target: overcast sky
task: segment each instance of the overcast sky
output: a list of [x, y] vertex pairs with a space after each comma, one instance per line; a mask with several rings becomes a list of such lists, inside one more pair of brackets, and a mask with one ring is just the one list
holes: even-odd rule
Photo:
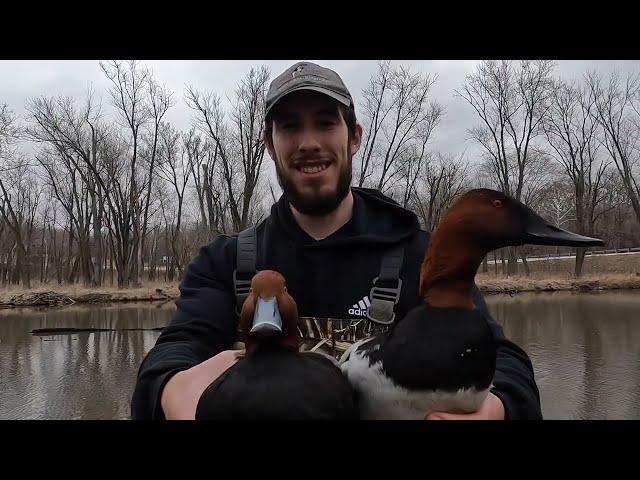
[[[110, 109], [106, 91], [108, 82], [101, 70], [97, 60], [89, 61], [0, 61], [0, 104], [5, 103], [18, 114], [24, 114], [24, 103], [28, 97], [42, 95], [52, 96], [63, 95], [82, 99], [89, 84], [93, 84], [95, 91], [103, 96], [103, 109]], [[216, 92], [221, 95], [232, 94], [237, 83], [253, 66], [266, 65], [270, 68], [273, 77], [298, 60], [185, 61], [162, 60], [158, 61], [141, 61], [148, 67], [152, 69], [156, 78], [173, 92], [176, 103], [166, 117], [179, 128], [188, 129], [192, 112], [184, 105], [184, 90], [187, 85]], [[478, 150], [468, 138], [466, 130], [478, 122], [471, 108], [464, 100], [454, 97], [454, 90], [461, 87], [467, 74], [472, 72], [478, 61], [465, 60], [441, 61], [405, 61], [392, 63], [410, 65], [413, 71], [435, 73], [440, 77], [432, 95], [445, 109], [445, 117], [433, 136], [432, 149], [458, 154], [466, 149], [468, 159], [472, 160]], [[377, 69], [376, 61], [346, 60], [310, 60], [338, 71], [355, 98], [357, 114], [361, 92]], [[622, 73], [633, 71], [640, 73], [640, 61], [559, 61], [555, 71], [557, 76], [579, 79], [586, 71], [594, 69], [606, 74], [616, 69]]]

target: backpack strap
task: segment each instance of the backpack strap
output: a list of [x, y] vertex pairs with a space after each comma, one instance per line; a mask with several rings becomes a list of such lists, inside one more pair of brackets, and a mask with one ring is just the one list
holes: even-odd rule
[[236, 268], [233, 273], [233, 278], [236, 301], [236, 314], [239, 315], [243, 305], [250, 291], [252, 278], [256, 273], [256, 260], [257, 250], [256, 225], [239, 232], [237, 239], [237, 249]]
[[370, 305], [367, 310], [367, 318], [375, 323], [386, 325], [392, 324], [395, 319], [394, 307], [399, 301], [402, 285], [402, 281], [400, 277], [400, 271], [402, 266], [404, 254], [404, 247], [398, 246], [384, 253], [381, 263], [380, 275], [373, 280], [374, 285], [369, 293]]
[[[395, 319], [394, 307], [398, 302], [401, 294], [402, 282], [400, 275], [404, 254], [404, 247], [398, 246], [383, 254], [381, 264], [380, 273], [373, 281], [373, 286], [370, 292], [370, 305], [367, 310], [367, 318], [373, 322], [384, 325], [392, 324]], [[252, 278], [257, 273], [256, 266], [257, 246], [256, 225], [239, 232], [237, 239], [237, 251], [236, 268], [233, 273], [233, 278], [236, 301], [236, 314], [239, 315], [243, 305], [250, 292]]]

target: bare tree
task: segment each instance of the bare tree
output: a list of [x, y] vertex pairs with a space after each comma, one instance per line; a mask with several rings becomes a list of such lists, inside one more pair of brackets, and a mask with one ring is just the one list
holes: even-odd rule
[[[79, 263], [80, 269], [85, 285], [100, 285], [91, 258], [90, 240], [92, 217], [93, 213], [90, 203], [87, 185], [81, 179], [82, 174], [78, 171], [78, 167], [66, 157], [53, 154], [46, 149], [35, 157], [42, 168], [43, 174], [43, 184], [47, 186], [67, 213], [70, 222], [69, 251], [73, 248], [73, 239], [77, 240], [78, 248], [78, 256], [74, 262], [70, 257], [70, 263]], [[70, 270], [67, 281], [73, 282], [77, 266]]]
[[411, 207], [418, 215], [427, 230], [434, 231], [442, 215], [451, 204], [454, 199], [466, 188], [468, 180], [468, 164], [464, 159], [463, 154], [456, 157], [450, 154], [444, 155], [438, 153], [437, 160], [432, 160], [426, 164], [423, 172], [419, 177], [416, 187], [412, 195]]
[[604, 145], [619, 173], [637, 220], [640, 224], [640, 188], [638, 182], [640, 159], [640, 77], [636, 74], [629, 74], [623, 81], [617, 73], [611, 74], [608, 83], [604, 84], [603, 80], [593, 71], [587, 75], [586, 79], [588, 87], [595, 100], [595, 110], [594, 114], [604, 131]]
[[443, 109], [437, 102], [429, 101], [431, 92], [437, 80], [437, 75], [412, 73], [408, 67], [400, 66], [391, 72], [389, 63], [381, 62], [377, 74], [372, 78], [369, 86], [363, 93], [365, 100], [365, 144], [359, 159], [359, 186], [363, 186], [369, 177], [376, 178], [371, 185], [384, 192], [401, 189], [404, 182], [404, 192], [396, 195], [408, 200], [415, 185], [416, 174], [427, 157], [426, 146], [443, 115]]
[[[93, 269], [88, 267], [93, 284], [102, 282], [103, 252], [102, 228], [106, 225], [109, 235], [110, 261], [115, 263], [120, 288], [139, 283], [139, 275], [143, 262], [144, 243], [149, 217], [149, 208], [159, 125], [171, 102], [169, 92], [157, 85], [149, 72], [140, 68], [136, 62], [113, 62], [99, 64], [111, 83], [109, 93], [124, 131], [115, 124], [108, 124], [101, 120], [101, 109], [93, 100], [93, 93], [89, 92], [84, 108], [78, 109], [72, 99], [48, 99], [44, 97], [31, 100], [26, 108], [31, 114], [32, 127], [28, 130], [31, 139], [50, 146], [71, 176], [78, 175], [76, 191], [81, 192], [73, 208], [77, 214], [69, 231], [70, 241], [74, 238], [73, 231], [82, 232], [81, 243], [82, 257], [92, 259]], [[59, 173], [48, 155], [42, 155], [41, 163], [49, 173], [50, 183], [56, 183]], [[94, 235], [94, 255], [87, 253], [91, 229]], [[86, 209], [78, 209], [78, 201], [83, 202], [86, 197], [90, 199]], [[144, 130], [149, 123], [150, 130]]]
[[227, 121], [219, 98], [214, 92], [202, 93], [189, 86], [186, 95], [186, 104], [196, 112], [196, 126], [210, 138], [214, 145], [214, 152], [225, 186], [225, 193], [234, 231], [239, 231], [247, 227], [251, 221], [249, 215], [255, 190], [262, 168], [265, 148], [262, 142], [264, 101], [270, 74], [266, 66], [258, 70], [252, 69], [241, 82], [235, 93], [232, 110]]
[[[522, 61], [516, 67], [512, 61], [486, 61], [481, 63], [473, 74], [468, 75], [462, 89], [455, 91], [456, 95], [462, 98], [472, 106], [481, 121], [480, 125], [469, 130], [471, 137], [479, 143], [487, 154], [493, 177], [499, 189], [518, 200], [522, 200], [522, 194], [532, 157], [531, 152], [536, 137], [542, 133], [541, 122], [549, 108], [552, 85], [551, 73], [555, 65], [552, 61]], [[509, 249], [509, 275], [517, 272], [516, 253], [515, 249]]]
[[218, 151], [210, 140], [203, 140], [195, 131], [194, 127], [183, 138], [184, 146], [189, 159], [197, 202], [200, 215], [200, 224], [214, 236], [227, 230], [226, 212], [227, 208], [224, 183], [222, 177], [218, 175], [219, 159]]
[[169, 207], [173, 211], [171, 217], [174, 221], [168, 226], [169, 240], [172, 255], [169, 264], [169, 272], [168, 279], [173, 282], [176, 267], [181, 276], [186, 259], [184, 254], [185, 250], [181, 230], [185, 192], [193, 168], [189, 165], [190, 158], [186, 144], [184, 144], [180, 135], [174, 128], [166, 124], [162, 124], [160, 130], [160, 145], [158, 158], [157, 173], [158, 177], [171, 186], [174, 196], [170, 204], [162, 210], [166, 211]]
[[[12, 232], [14, 239], [14, 245], [10, 251], [16, 251], [15, 268], [10, 268], [9, 264], [13, 263], [13, 255], [8, 255], [5, 260], [8, 269], [15, 273], [19, 272], [24, 287], [30, 288], [30, 264], [29, 253], [36, 211], [40, 194], [27, 161], [15, 148], [15, 142], [19, 132], [15, 115], [4, 103], [0, 109], [0, 218], [3, 234], [6, 230]], [[9, 281], [15, 281], [12, 274], [8, 271]]]
[[[119, 239], [118, 264], [127, 270], [125, 279], [119, 279], [119, 285], [131, 282], [135, 285], [139, 284], [139, 264], [138, 260], [142, 234], [142, 227], [140, 213], [143, 209], [142, 194], [146, 189], [144, 184], [138, 185], [138, 165], [140, 142], [143, 127], [151, 118], [151, 112], [146, 97], [146, 87], [149, 81], [149, 72], [145, 69], [141, 69], [134, 60], [126, 63], [115, 61], [108, 63], [99, 62], [106, 77], [110, 80], [112, 85], [109, 91], [113, 105], [130, 134], [129, 145], [128, 173], [125, 177], [127, 185], [126, 191], [118, 192], [121, 196], [120, 203], [120, 215], [116, 217], [118, 225], [117, 234]], [[122, 191], [122, 184], [117, 185]]]
[[370, 78], [369, 86], [363, 91], [364, 106], [363, 104], [364, 115], [363, 118], [366, 128], [364, 134], [364, 144], [359, 153], [359, 165], [358, 186], [362, 187], [368, 179], [373, 173], [372, 155], [376, 146], [376, 141], [387, 116], [391, 110], [392, 104], [388, 97], [391, 86], [391, 72], [390, 61], [380, 61], [378, 64], [378, 72]]
[[[74, 231], [79, 242], [79, 258], [84, 279], [87, 284], [97, 285], [101, 283], [100, 267], [102, 263], [102, 221], [106, 188], [100, 180], [98, 157], [98, 149], [108, 133], [99, 120], [100, 108], [93, 101], [93, 94], [90, 90], [84, 108], [77, 108], [73, 99], [67, 97], [51, 98], [41, 97], [30, 99], [26, 107], [30, 115], [31, 126], [26, 129], [26, 137], [33, 141], [42, 145], [41, 152], [34, 157], [43, 168], [45, 181], [50, 187], [68, 214], [71, 223], [69, 232], [70, 242], [74, 239]], [[92, 229], [95, 248], [93, 254], [90, 250]]]
[[[590, 88], [558, 81], [553, 91], [551, 106], [544, 121], [545, 132], [550, 148], [550, 154], [563, 168], [565, 173], [571, 182], [575, 216], [575, 227], [578, 233], [593, 236], [597, 211], [603, 199], [603, 177], [609, 163], [598, 159], [599, 133], [598, 123], [595, 117], [596, 104], [595, 92]], [[577, 248], [574, 275], [581, 276], [586, 248]]]
[[598, 228], [597, 233], [613, 248], [619, 248], [625, 246], [635, 246], [640, 244], [640, 238], [637, 234], [638, 230], [638, 223], [635, 217], [633, 208], [629, 200], [623, 180], [616, 169], [609, 169], [604, 173], [602, 192], [603, 199], [598, 213], [594, 221]]
[[36, 215], [42, 190], [35, 177], [29, 164], [23, 156], [18, 157], [4, 164], [3, 172], [0, 176], [0, 217], [8, 228], [14, 235], [17, 252], [15, 268], [14, 272], [19, 272], [24, 287], [31, 288], [31, 260], [30, 256]]
[[138, 265], [140, 269], [144, 269], [144, 263], [143, 254], [145, 250], [146, 239], [149, 220], [152, 187], [154, 176], [154, 170], [156, 161], [159, 133], [165, 113], [174, 105], [171, 94], [165, 87], [158, 84], [150, 74], [146, 79], [147, 99], [147, 106], [152, 124], [151, 131], [141, 138], [146, 144], [141, 156], [147, 167], [142, 182], [144, 187], [141, 201], [137, 203], [137, 207], [143, 211], [137, 211], [137, 217], [141, 219], [141, 226], [139, 235], [138, 260]]

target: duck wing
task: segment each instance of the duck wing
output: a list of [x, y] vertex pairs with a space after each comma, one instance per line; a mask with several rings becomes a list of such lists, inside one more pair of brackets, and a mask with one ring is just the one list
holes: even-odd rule
[[358, 413], [354, 393], [341, 371], [329, 359], [317, 354], [300, 354], [285, 350], [258, 351], [242, 360], [209, 386], [202, 395], [197, 408], [196, 419], [227, 420], [300, 420], [327, 419], [358, 419]]
[[357, 394], [362, 419], [422, 419], [431, 411], [474, 412], [486, 395], [495, 371], [496, 343], [487, 322], [478, 311], [467, 309], [436, 309], [423, 304], [410, 312], [387, 335], [378, 337], [355, 347], [341, 367]]

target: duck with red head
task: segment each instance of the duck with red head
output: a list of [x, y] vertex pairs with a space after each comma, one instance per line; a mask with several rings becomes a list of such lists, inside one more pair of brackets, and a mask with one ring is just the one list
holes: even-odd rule
[[431, 412], [469, 413], [477, 411], [487, 396], [495, 373], [497, 345], [484, 316], [473, 304], [472, 291], [478, 267], [487, 253], [498, 248], [528, 244], [588, 247], [603, 244], [601, 240], [575, 234], [552, 226], [527, 206], [499, 192], [486, 189], [475, 189], [461, 196], [448, 210], [433, 233], [422, 265], [419, 291], [423, 301], [384, 334], [363, 340], [352, 346], [340, 360], [343, 370], [358, 393], [361, 416], [368, 419], [423, 419]]
[[251, 284], [251, 290], [243, 305], [239, 325], [246, 350], [246, 355], [214, 381], [204, 392], [199, 400], [196, 412], [196, 419], [209, 420], [221, 419], [238, 420], [272, 420], [357, 419], [359, 415], [355, 401], [355, 393], [335, 361], [322, 354], [313, 352], [299, 352], [300, 342], [297, 305], [292, 297], [288, 294], [284, 277], [276, 271], [262, 270], [255, 275]]

